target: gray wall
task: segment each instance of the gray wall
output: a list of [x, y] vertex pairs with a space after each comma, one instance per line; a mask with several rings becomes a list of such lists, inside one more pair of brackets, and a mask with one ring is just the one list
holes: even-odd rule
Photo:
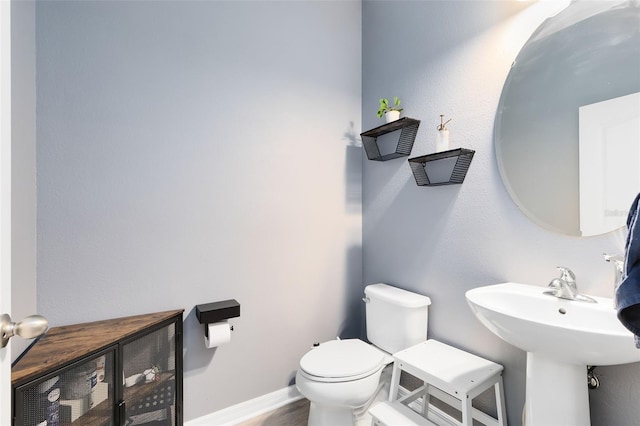
[[[35, 36], [35, 2], [24, 0], [11, 3], [12, 81], [12, 190], [11, 198], [12, 218], [12, 304], [11, 316], [15, 321], [37, 313], [36, 305], [36, 137]], [[31, 342], [18, 337], [12, 339], [11, 356], [14, 360]]]
[[[312, 341], [352, 334], [359, 324], [361, 283], [385, 282], [431, 295], [430, 335], [504, 364], [510, 424], [518, 425], [524, 394], [525, 355], [488, 332], [474, 319], [463, 298], [466, 289], [509, 280], [546, 285], [562, 263], [576, 271], [582, 292], [610, 297], [612, 273], [600, 254], [623, 250], [624, 232], [583, 239], [561, 236], [535, 226], [518, 210], [505, 191], [495, 164], [492, 133], [495, 110], [512, 59], [542, 19], [525, 18], [527, 3], [497, 2], [363, 2], [356, 2], [109, 2], [44, 2], [37, 4], [38, 116], [38, 308], [57, 325], [180, 307], [185, 307], [186, 420], [287, 386], [302, 354]], [[423, 120], [412, 155], [432, 153], [439, 113], [455, 118], [450, 126], [453, 145], [477, 150], [466, 181], [460, 186], [418, 189], [404, 160], [364, 163], [364, 183], [360, 179], [361, 155], [357, 134], [381, 123], [375, 116], [378, 97], [401, 96], [406, 115]], [[638, 394], [638, 364], [600, 369], [602, 388], [591, 393], [593, 425], [633, 425], [640, 412], [633, 396]], [[215, 351], [202, 348], [202, 333], [192, 314], [194, 304], [236, 297], [243, 305], [232, 343]], [[282, 105], [289, 110], [278, 118], [270, 109]], [[364, 250], [359, 239], [362, 218]], [[361, 183], [364, 215], [360, 216]], [[365, 117], [360, 124], [360, 99]]]
[[[362, 282], [361, 247], [361, 148], [356, 145], [360, 124], [361, 50], [361, 4], [357, 2], [44, 2], [36, 4], [37, 50], [38, 307], [54, 326], [185, 307], [185, 421], [288, 386], [301, 356], [314, 341], [359, 334], [359, 294]], [[233, 342], [212, 351], [204, 348], [202, 327], [195, 321], [194, 305], [231, 298], [241, 302], [242, 316], [234, 320]]]
[[[414, 2], [395, 1], [391, 2], [365, 1], [363, 5], [363, 129], [381, 124], [375, 115], [379, 98], [399, 96], [404, 103], [405, 115], [423, 120], [411, 156], [434, 152], [436, 129], [440, 113], [453, 118], [449, 126], [453, 146], [477, 150], [463, 186], [417, 187], [405, 159], [382, 162], [365, 161], [363, 169], [363, 259], [365, 283], [386, 282], [429, 295], [432, 300], [429, 328], [430, 336], [504, 364], [509, 424], [518, 425], [524, 400], [525, 353], [503, 342], [488, 331], [474, 318], [465, 301], [464, 292], [474, 287], [510, 281], [546, 286], [557, 274], [556, 265], [566, 265], [576, 272], [581, 292], [611, 297], [613, 290], [611, 266], [602, 260], [602, 252], [622, 253], [626, 232], [618, 231], [601, 237], [577, 238], [551, 233], [535, 225], [522, 214], [509, 197], [499, 176], [493, 144], [493, 123], [503, 83], [518, 51], [543, 19], [532, 11], [545, 2], [529, 3], [483, 1], [464, 2], [442, 1]], [[639, 363], [626, 366], [599, 368], [602, 387], [590, 393], [593, 425], [636, 425], [640, 414], [637, 398], [640, 388]]]

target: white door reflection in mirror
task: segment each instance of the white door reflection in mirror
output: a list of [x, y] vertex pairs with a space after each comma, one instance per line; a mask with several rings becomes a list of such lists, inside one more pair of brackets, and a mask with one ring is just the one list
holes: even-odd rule
[[598, 235], [625, 225], [629, 207], [640, 190], [640, 92], [580, 107], [579, 112], [579, 170], [580, 192], [580, 230], [582, 236]]

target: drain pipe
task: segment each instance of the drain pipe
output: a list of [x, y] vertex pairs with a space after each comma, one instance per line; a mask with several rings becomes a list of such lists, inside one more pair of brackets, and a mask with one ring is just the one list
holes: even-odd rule
[[587, 380], [588, 388], [591, 389], [598, 389], [600, 385], [600, 382], [598, 378], [593, 371], [596, 367], [597, 366], [587, 366]]

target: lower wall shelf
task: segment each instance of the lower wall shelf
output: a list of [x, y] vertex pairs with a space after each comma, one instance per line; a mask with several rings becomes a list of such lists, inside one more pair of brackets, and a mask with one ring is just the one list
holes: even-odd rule
[[450, 150], [408, 159], [410, 165], [415, 179], [418, 186], [437, 186], [457, 184], [462, 184], [466, 176], [469, 167], [476, 151], [462, 148]]

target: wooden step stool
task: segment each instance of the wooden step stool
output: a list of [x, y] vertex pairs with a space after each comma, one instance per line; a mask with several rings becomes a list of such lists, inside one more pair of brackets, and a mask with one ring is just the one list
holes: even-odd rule
[[[432, 339], [394, 354], [394, 361], [389, 401], [374, 406], [370, 410], [374, 425], [432, 425], [433, 423], [426, 419], [430, 404], [430, 394], [458, 409], [462, 412], [462, 423], [437, 409], [451, 424], [471, 426], [474, 418], [485, 425], [492, 426], [507, 426], [502, 376], [503, 366]], [[473, 407], [472, 400], [492, 386], [495, 388], [497, 419]], [[401, 398], [398, 398], [400, 376], [402, 370], [423, 381], [424, 385]], [[405, 405], [422, 398], [422, 417]], [[393, 416], [404, 416], [403, 420]]]

